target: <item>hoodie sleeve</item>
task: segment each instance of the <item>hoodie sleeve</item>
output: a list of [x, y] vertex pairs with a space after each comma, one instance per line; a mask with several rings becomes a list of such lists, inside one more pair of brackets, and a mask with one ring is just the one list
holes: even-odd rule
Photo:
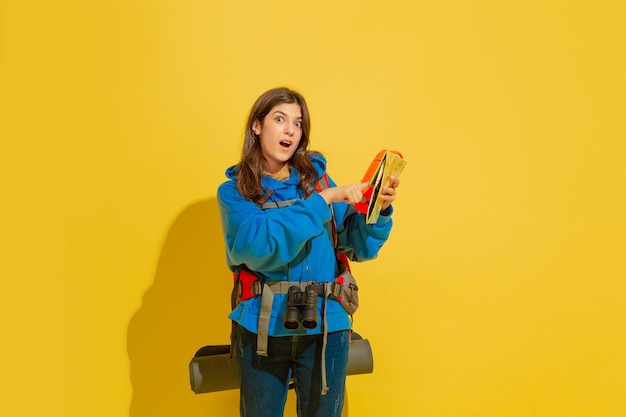
[[[345, 253], [352, 261], [364, 261], [376, 258], [380, 250], [389, 237], [393, 223], [390, 215], [386, 216], [381, 215], [375, 224], [367, 224], [365, 220], [365, 215], [356, 211], [353, 205], [348, 205], [344, 203], [334, 203], [333, 208], [337, 224], [338, 244], [338, 250]], [[329, 179], [331, 186], [335, 186], [334, 182]]]
[[309, 199], [296, 201], [292, 205], [278, 209], [262, 210], [253, 202], [242, 197], [237, 188], [235, 182], [231, 180], [224, 183], [219, 187], [217, 195], [226, 247], [228, 266], [234, 270], [238, 266], [244, 264], [253, 271], [270, 271], [278, 269], [294, 259], [310, 239], [324, 233], [326, 224], [331, 218], [330, 211], [323, 198], [315, 193]]

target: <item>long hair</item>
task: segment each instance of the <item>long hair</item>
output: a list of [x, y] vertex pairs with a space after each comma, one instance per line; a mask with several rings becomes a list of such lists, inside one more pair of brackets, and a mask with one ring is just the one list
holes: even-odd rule
[[260, 205], [272, 194], [261, 185], [264, 160], [259, 138], [253, 131], [253, 126], [256, 120], [262, 125], [266, 116], [276, 105], [284, 103], [295, 103], [300, 106], [302, 113], [302, 135], [296, 151], [288, 162], [290, 166], [298, 172], [299, 178], [299, 187], [305, 198], [311, 195], [315, 183], [318, 179], [318, 175], [311, 161], [310, 155], [317, 153], [309, 150], [310, 118], [306, 101], [298, 92], [282, 87], [269, 90], [261, 95], [254, 104], [248, 116], [245, 133], [241, 159], [237, 166], [237, 174], [236, 181], [239, 192], [245, 197]]

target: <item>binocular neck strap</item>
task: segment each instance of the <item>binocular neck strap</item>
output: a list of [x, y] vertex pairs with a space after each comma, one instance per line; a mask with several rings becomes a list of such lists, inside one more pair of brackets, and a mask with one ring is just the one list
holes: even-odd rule
[[[268, 357], [268, 348], [269, 326], [274, 298], [274, 292], [271, 285], [267, 285], [270, 283], [265, 283], [262, 288], [261, 299], [261, 309], [259, 317], [257, 335], [257, 348], [256, 352], [258, 356]], [[288, 289], [290, 274], [290, 265], [288, 262], [287, 267], [287, 275], [288, 281], [284, 282], [284, 286]], [[282, 288], [278, 288], [278, 294], [287, 293]]]
[[321, 395], [325, 395], [330, 390], [327, 384], [326, 365], [326, 351], [328, 331], [326, 309], [328, 299], [331, 294], [331, 285], [325, 285], [325, 292], [323, 302], [323, 340], [321, 356], [321, 366], [322, 386]]
[[268, 357], [268, 341], [269, 325], [274, 297], [274, 293], [272, 290], [270, 285], [264, 285], [262, 291], [261, 308], [258, 325], [257, 340], [257, 348], [256, 352], [258, 356]]

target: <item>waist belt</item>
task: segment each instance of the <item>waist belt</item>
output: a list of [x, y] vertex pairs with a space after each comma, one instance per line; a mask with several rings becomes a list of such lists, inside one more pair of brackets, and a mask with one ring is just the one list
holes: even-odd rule
[[307, 282], [293, 281], [283, 281], [269, 282], [260, 280], [255, 274], [243, 268], [235, 277], [241, 284], [239, 291], [239, 301], [243, 301], [263, 294], [263, 287], [269, 285], [274, 294], [287, 294], [290, 287], [297, 286], [303, 291], [308, 287], [312, 288], [318, 296], [326, 296], [326, 287], [330, 285], [330, 297], [341, 302], [342, 287], [342, 283], [337, 281], [329, 282], [305, 281]]

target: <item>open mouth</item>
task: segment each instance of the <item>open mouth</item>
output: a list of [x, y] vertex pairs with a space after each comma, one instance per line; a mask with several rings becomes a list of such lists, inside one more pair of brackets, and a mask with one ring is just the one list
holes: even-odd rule
[[287, 148], [287, 149], [291, 147], [292, 143], [291, 141], [283, 140], [284, 141], [280, 141], [280, 145], [285, 148]]

